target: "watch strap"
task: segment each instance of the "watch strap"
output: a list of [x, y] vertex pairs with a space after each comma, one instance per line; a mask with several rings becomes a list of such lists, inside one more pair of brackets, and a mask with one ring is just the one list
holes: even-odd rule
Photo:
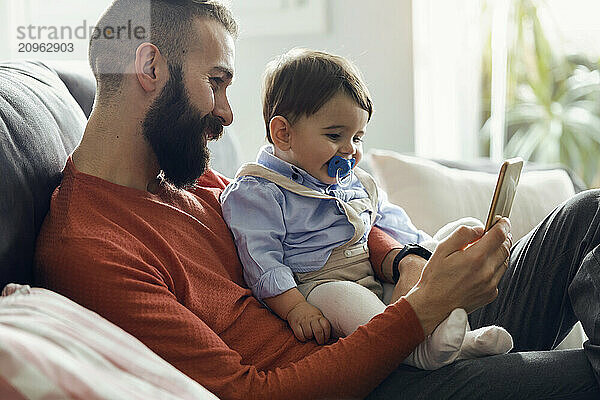
[[431, 257], [432, 253], [428, 250], [417, 244], [414, 243], [410, 244], [406, 244], [395, 257], [392, 264], [393, 280], [395, 284], [399, 278], [399, 269], [398, 267], [401, 260], [406, 256], [410, 254], [417, 255], [427, 260]]

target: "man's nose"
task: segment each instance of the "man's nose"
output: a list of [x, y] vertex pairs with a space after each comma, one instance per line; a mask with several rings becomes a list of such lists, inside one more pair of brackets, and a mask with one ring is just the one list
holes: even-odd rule
[[224, 126], [230, 125], [233, 121], [233, 113], [228, 100], [227, 96], [224, 94], [215, 98], [215, 106], [213, 110], [213, 115], [219, 118]]

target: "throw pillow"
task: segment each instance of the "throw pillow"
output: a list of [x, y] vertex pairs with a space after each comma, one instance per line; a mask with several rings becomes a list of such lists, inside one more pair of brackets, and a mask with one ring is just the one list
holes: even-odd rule
[[124, 400], [140, 399], [217, 399], [210, 392], [162, 359], [134, 337], [95, 313], [54, 292], [45, 289], [9, 284], [0, 298], [0, 395], [6, 395], [10, 398], [45, 399], [55, 398]]

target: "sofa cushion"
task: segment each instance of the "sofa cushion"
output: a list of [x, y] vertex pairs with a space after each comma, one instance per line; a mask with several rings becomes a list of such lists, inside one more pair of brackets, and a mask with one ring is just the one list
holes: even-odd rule
[[40, 399], [61, 398], [94, 399], [217, 399], [213, 394], [169, 364], [132, 336], [95, 313], [52, 291], [20, 285], [9, 285], [5, 289], [0, 301], [0, 395], [11, 395], [3, 398], [25, 398]]
[[[485, 222], [498, 174], [449, 168], [430, 160], [400, 154], [392, 151], [372, 150], [367, 156], [374, 175], [382, 187], [388, 194], [390, 201], [404, 208], [416, 226], [432, 235], [448, 222], [471, 216]], [[522, 237], [541, 221], [552, 209], [574, 194], [572, 181], [563, 169], [523, 171], [517, 190], [511, 214], [512, 232], [515, 241]]]
[[29, 283], [32, 279], [32, 263], [36, 235], [47, 212], [51, 193], [58, 183], [67, 157], [80, 141], [86, 122], [83, 112], [55, 72], [41, 62], [0, 62], [0, 168], [2, 175], [0, 182], [0, 287], [9, 282]]
[[[488, 158], [481, 157], [471, 160], [456, 160], [434, 159], [432, 160], [447, 167], [463, 170], [472, 170], [494, 174], [498, 174], [501, 163], [492, 161]], [[556, 169], [565, 171], [572, 183], [575, 193], [578, 193], [588, 189], [588, 188], [583, 181], [574, 171], [562, 164], [540, 164], [532, 162], [526, 162], [523, 168], [523, 172], [531, 171], [552, 170]]]

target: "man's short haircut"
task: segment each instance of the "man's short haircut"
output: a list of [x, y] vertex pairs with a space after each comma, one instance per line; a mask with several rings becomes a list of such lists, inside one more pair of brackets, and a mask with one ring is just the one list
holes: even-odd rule
[[272, 118], [276, 116], [283, 116], [293, 125], [300, 117], [313, 115], [334, 96], [340, 93], [344, 93], [354, 100], [360, 108], [368, 112], [369, 121], [374, 110], [369, 92], [358, 69], [348, 60], [343, 57], [309, 49], [292, 49], [285, 54], [270, 62], [267, 66], [264, 77], [263, 96], [263, 115], [265, 123], [267, 140], [272, 144], [269, 125]]
[[[91, 68], [97, 80], [99, 96], [113, 95], [120, 89], [127, 65], [134, 60], [138, 46], [145, 42], [153, 43], [170, 64], [182, 65], [191, 41], [199, 40], [193, 28], [193, 23], [196, 18], [207, 18], [219, 22], [233, 37], [237, 37], [237, 24], [230, 10], [215, 0], [114, 0], [101, 16], [90, 38], [88, 58]], [[116, 31], [122, 28], [122, 32]]]

